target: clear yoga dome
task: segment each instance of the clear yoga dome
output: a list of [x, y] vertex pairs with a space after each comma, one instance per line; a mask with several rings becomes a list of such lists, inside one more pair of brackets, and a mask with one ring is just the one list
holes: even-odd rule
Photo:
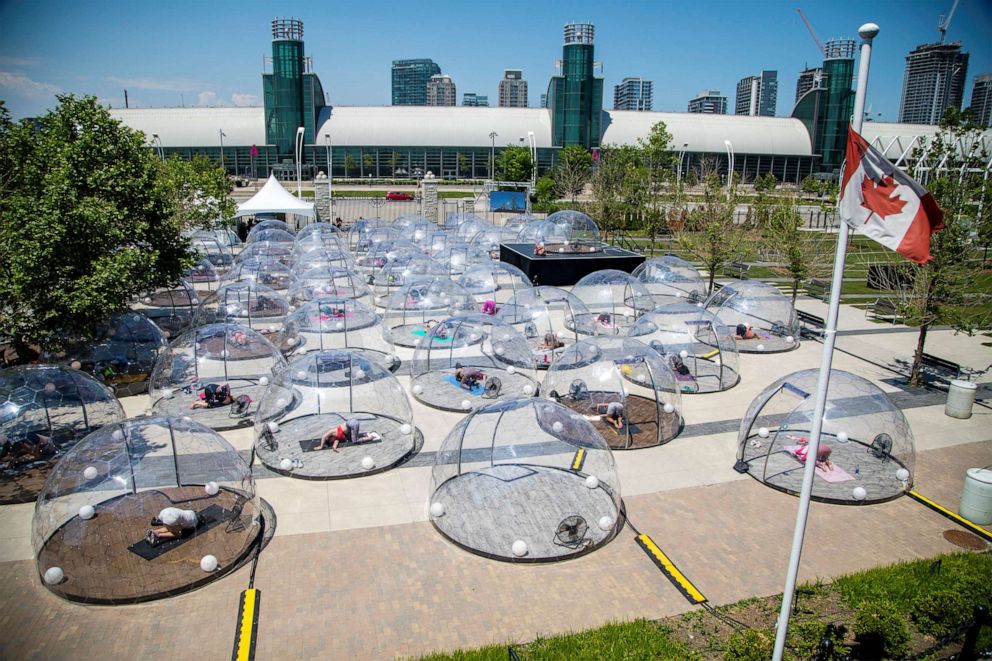
[[611, 451], [585, 418], [560, 405], [546, 400], [531, 398], [495, 403], [480, 409], [461, 420], [444, 440], [433, 467], [430, 501], [430, 520], [438, 531], [456, 545], [485, 557], [516, 562], [556, 561], [587, 553], [610, 541], [619, 529], [621, 495], [619, 479]]
[[547, 286], [538, 286], [516, 292], [497, 312], [497, 317], [520, 329], [530, 346], [537, 368], [545, 370], [566, 347], [579, 341], [580, 335], [593, 335], [594, 319], [584, 304], [577, 298], [563, 289]]
[[287, 331], [300, 340], [296, 353], [300, 354], [318, 351], [347, 350], [360, 355], [390, 370], [398, 369], [400, 360], [395, 356], [393, 345], [386, 339], [381, 317], [362, 301], [346, 298], [322, 297], [308, 302], [293, 312], [287, 322]]
[[327, 296], [353, 298], [371, 302], [371, 291], [366, 283], [364, 276], [355, 271], [346, 268], [330, 267], [320, 267], [308, 271], [300, 275], [290, 292], [290, 299], [293, 305], [300, 305], [315, 298]]
[[291, 268], [284, 263], [275, 259], [252, 257], [242, 260], [236, 260], [235, 263], [225, 276], [225, 282], [233, 282], [246, 281], [255, 282], [280, 292], [284, 292], [292, 288], [296, 283], [296, 277]]
[[434, 254], [433, 258], [439, 266], [440, 271], [452, 279], [456, 279], [474, 264], [487, 263], [491, 261], [488, 253], [480, 248], [468, 243], [454, 242], [448, 242], [444, 249]]
[[295, 358], [276, 375], [261, 398], [255, 420], [256, 454], [265, 465], [276, 472], [305, 479], [332, 479], [364, 475], [389, 469], [408, 457], [420, 443], [419, 433], [413, 425], [412, 409], [405, 392], [396, 378], [381, 366], [361, 355], [346, 351], [326, 351], [311, 353]]
[[111, 390], [86, 373], [71, 368], [48, 365], [26, 365], [0, 370], [0, 505], [34, 501], [50, 470], [80, 439], [97, 429], [124, 419], [123, 409]]
[[255, 412], [256, 404], [274, 372], [286, 364], [278, 349], [258, 332], [238, 324], [212, 324], [191, 329], [175, 340], [160, 357], [152, 373], [149, 390], [152, 409], [156, 414], [174, 417], [190, 416], [196, 421], [218, 431], [251, 424], [250, 416]]
[[298, 347], [299, 341], [295, 335], [286, 331], [285, 325], [286, 319], [290, 312], [290, 305], [283, 295], [270, 288], [252, 281], [242, 281], [223, 286], [216, 292], [204, 299], [194, 316], [193, 326], [197, 327], [217, 323], [231, 323], [246, 326], [260, 333], [284, 353], [291, 351]]
[[140, 394], [146, 391], [148, 380], [158, 356], [169, 344], [163, 331], [146, 317], [133, 311], [115, 315], [109, 322], [100, 325], [97, 331], [97, 339], [91, 343], [71, 345], [64, 353], [66, 364], [75, 369], [80, 369], [92, 375], [120, 396]]
[[710, 312], [688, 303], [661, 306], [641, 316], [630, 329], [629, 336], [647, 344], [658, 352], [670, 364], [682, 393], [707, 393], [723, 391], [733, 387], [739, 382], [739, 359], [732, 331], [718, 318]]
[[494, 401], [533, 396], [537, 393], [537, 382], [529, 375], [535, 364], [530, 348], [521, 333], [509, 324], [490, 315], [470, 314], [450, 317], [435, 324], [427, 331], [415, 350], [412, 365], [411, 391], [417, 400], [429, 406], [449, 411], [468, 411]]
[[359, 218], [349, 227], [347, 235], [347, 242], [350, 249], [357, 253], [366, 251], [369, 244], [369, 235], [373, 229], [381, 227], [387, 227], [388, 223], [380, 218]]
[[[844, 504], [862, 504], [892, 500], [912, 486], [915, 463], [915, 441], [905, 416], [877, 386], [863, 378], [841, 370], [831, 370], [830, 379], [813, 484], [812, 497], [821, 501]], [[812, 425], [819, 370], [809, 369], [790, 374], [769, 385], [753, 400], [741, 422], [735, 468], [774, 488], [796, 495], [800, 493]]]
[[644, 284], [654, 299], [654, 305], [659, 306], [680, 303], [702, 303], [706, 297], [707, 286], [699, 271], [690, 263], [672, 255], [666, 255], [661, 257], [649, 259], [637, 267], [631, 274]]
[[469, 265], [456, 280], [480, 303], [491, 301], [498, 306], [505, 303], [519, 292], [530, 289], [531, 284], [527, 276], [519, 268], [504, 262], [488, 260], [486, 261]]
[[388, 336], [396, 346], [412, 348], [417, 347], [433, 326], [448, 317], [472, 312], [476, 309], [474, 299], [464, 288], [447, 278], [439, 276], [432, 276], [414, 280], [401, 287], [385, 300], [383, 320]]
[[591, 422], [611, 449], [637, 449], [659, 445], [670, 441], [680, 433], [684, 424], [680, 389], [674, 373], [666, 360], [644, 343], [626, 337], [603, 337], [584, 340], [565, 349], [549, 369], [542, 385], [542, 393], [567, 407]]
[[286, 266], [291, 266], [293, 257], [293, 244], [281, 242], [260, 241], [255, 243], [247, 244], [244, 248], [237, 256], [234, 263], [237, 264], [250, 259], [256, 259], [266, 261], [276, 261]]
[[339, 267], [357, 269], [357, 263], [349, 250], [333, 240], [320, 240], [315, 236], [301, 243], [299, 242], [294, 246], [292, 268], [295, 273], [302, 273], [313, 268], [326, 267]]
[[191, 247], [199, 254], [209, 260], [212, 265], [221, 273], [225, 272], [233, 263], [234, 253], [228, 239], [219, 236], [214, 232], [199, 231], [192, 234], [190, 238]]
[[249, 465], [223, 437], [189, 418], [136, 417], [91, 433], [62, 458], [47, 480], [34, 510], [32, 537], [39, 576], [48, 589], [62, 598], [90, 604], [124, 604], [163, 598], [200, 587], [238, 568], [256, 546], [260, 532], [261, 513]]
[[319, 242], [327, 244], [333, 242], [345, 246], [347, 242], [344, 233], [332, 224], [327, 222], [317, 222], [308, 224], [297, 233], [295, 241], [297, 246], [310, 242]]
[[380, 241], [371, 245], [367, 251], [359, 255], [355, 262], [364, 273], [375, 273], [394, 261], [409, 258], [415, 255], [421, 255], [422, 251], [416, 244], [404, 238], [395, 238]]
[[194, 311], [200, 303], [200, 295], [188, 281], [180, 281], [177, 286], [160, 289], [143, 295], [132, 305], [132, 309], [144, 315], [162, 329], [168, 338], [173, 338], [188, 328], [191, 322]]
[[774, 286], [756, 280], [745, 280], [726, 285], [711, 296], [706, 303], [706, 309], [714, 314], [733, 331], [738, 350], [742, 353], [773, 353], [793, 350], [799, 347], [799, 327], [795, 310], [789, 297], [783, 294]]
[[563, 210], [547, 215], [546, 221], [553, 223], [565, 230], [568, 245], [572, 246], [571, 250], [565, 250], [565, 252], [594, 252], [602, 249], [602, 244], [598, 226], [589, 216], [581, 212], [573, 210]]
[[489, 226], [482, 229], [469, 239], [469, 243], [473, 246], [486, 252], [492, 260], [500, 260], [500, 245], [504, 243], [514, 243], [519, 232], [520, 228], [516, 226]]
[[528, 224], [521, 228], [515, 239], [515, 243], [531, 244], [544, 246], [548, 252], [594, 252], [594, 250], [581, 250], [579, 246], [572, 246], [565, 228], [548, 220], [540, 220]]
[[655, 307], [654, 300], [645, 285], [629, 273], [613, 269], [606, 269], [591, 273], [581, 278], [571, 289], [571, 293], [582, 301], [592, 316], [592, 323], [583, 323], [580, 328], [586, 329], [592, 326], [592, 333], [596, 335], [625, 335], [638, 316]]
[[184, 279], [194, 286], [200, 296], [204, 296], [215, 290], [220, 286], [221, 279], [221, 274], [213, 264], [206, 257], [202, 257], [199, 261], [188, 269], [183, 275]]
[[262, 219], [249, 231], [249, 237], [253, 234], [258, 234], [268, 230], [280, 230], [293, 235], [294, 231], [290, 225], [284, 221], [270, 217], [266, 218], [260, 215], [256, 218]]
[[434, 275], [439, 275], [437, 265], [428, 257], [420, 252], [415, 253], [406, 253], [389, 262], [369, 276], [375, 305], [384, 306], [392, 294], [402, 287], [417, 279]]

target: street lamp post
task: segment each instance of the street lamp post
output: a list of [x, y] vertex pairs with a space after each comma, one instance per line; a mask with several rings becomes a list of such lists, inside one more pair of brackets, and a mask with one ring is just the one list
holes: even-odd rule
[[495, 139], [499, 135], [494, 131], [489, 134], [489, 136], [492, 142], [491, 151], [490, 174], [490, 178], [495, 181]]
[[687, 151], [688, 143], [683, 143], [682, 147], [679, 152], [679, 158], [677, 174], [677, 183], [681, 184], [683, 173], [683, 162], [686, 151]]
[[163, 145], [159, 134], [155, 133], [152, 136], [153, 144], [160, 159], [165, 160], [164, 151]]
[[299, 127], [296, 132], [295, 147], [297, 178], [297, 196], [302, 199], [302, 168], [303, 144], [305, 133], [305, 127]]
[[325, 133], [325, 141], [327, 156], [327, 181], [328, 193], [329, 215], [333, 215], [331, 212], [333, 208], [332, 185], [332, 148], [331, 137], [329, 133]]
[[538, 162], [537, 161], [536, 137], [534, 131], [528, 131], [528, 138], [530, 146], [532, 162], [532, 173], [531, 178], [532, 188], [536, 183]]
[[732, 183], [734, 172], [734, 155], [733, 146], [730, 140], [725, 140], [724, 142], [728, 156], [728, 165], [727, 190], [727, 199], [730, 200]]
[[224, 157], [224, 149], [223, 140], [226, 135], [221, 128], [219, 130], [220, 144], [220, 155], [221, 165], [222, 169], [226, 172]]

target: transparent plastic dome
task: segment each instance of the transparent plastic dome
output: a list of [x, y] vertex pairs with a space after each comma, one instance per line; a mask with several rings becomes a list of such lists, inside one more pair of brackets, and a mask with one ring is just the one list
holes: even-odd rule
[[[586, 339], [566, 348], [550, 367], [542, 385], [542, 393], [588, 419], [612, 449], [637, 449], [659, 445], [670, 441], [681, 432], [684, 422], [680, 389], [674, 373], [666, 360], [644, 343], [625, 337], [602, 337]], [[620, 404], [622, 417], [619, 428], [607, 418], [613, 403]]]
[[[901, 495], [912, 485], [915, 468], [915, 443], [909, 424], [901, 411], [880, 388], [863, 378], [841, 370], [831, 370], [812, 494], [813, 499], [842, 504], [861, 504], [888, 501]], [[764, 389], [749, 406], [740, 426], [736, 469], [774, 488], [796, 495], [801, 491], [807, 446], [811, 432], [819, 370], [811, 369], [793, 373], [779, 379]]]
[[216, 290], [220, 286], [221, 278], [220, 272], [214, 266], [208, 258], [202, 257], [197, 263], [192, 266], [183, 274], [183, 278], [193, 286], [201, 297], [212, 291]]
[[51, 468], [81, 439], [96, 429], [125, 419], [122, 407], [111, 390], [86, 373], [71, 368], [48, 365], [26, 365], [0, 370], [0, 504], [22, 503], [35, 500]]
[[357, 270], [357, 263], [354, 257], [349, 251], [333, 241], [323, 242], [308, 242], [296, 245], [293, 255], [292, 268], [295, 273], [302, 273], [313, 268], [328, 267], [348, 268], [353, 270]]
[[248, 234], [246, 242], [246, 248], [256, 243], [274, 243], [293, 244], [296, 239], [295, 235], [291, 232], [283, 229], [273, 228], [260, 229], [256, 227]]
[[164, 288], [139, 296], [137, 301], [132, 305], [132, 309], [142, 314], [152, 321], [163, 330], [167, 337], [172, 338], [177, 336], [188, 328], [191, 322], [194, 310], [200, 305], [200, 296], [192, 285], [186, 281], [180, 281], [176, 287]]
[[487, 251], [467, 243], [453, 243], [449, 242], [442, 251], [434, 254], [433, 258], [438, 264], [440, 269], [454, 280], [473, 264], [492, 262]]
[[387, 222], [380, 218], [360, 218], [352, 224], [348, 230], [347, 237], [348, 245], [350, 249], [356, 252], [364, 252], [368, 246], [368, 235], [375, 228], [388, 226]]
[[432, 257], [443, 252], [446, 247], [450, 244], [457, 243], [457, 239], [451, 232], [444, 230], [437, 230], [428, 234], [423, 241], [419, 242], [418, 244], [423, 252]]
[[296, 232], [289, 224], [284, 221], [262, 215], [256, 217], [260, 220], [249, 232], [249, 237], [253, 233], [259, 233], [268, 230], [281, 230], [292, 235]]
[[212, 234], [218, 242], [230, 248], [233, 253], [237, 253], [243, 247], [243, 243], [237, 233], [228, 227], [222, 227], [209, 230], [203, 230], [196, 234], [205, 233]]
[[295, 285], [290, 291], [290, 299], [293, 305], [301, 305], [307, 301], [326, 296], [352, 298], [359, 299], [371, 304], [371, 291], [365, 280], [365, 276], [355, 271], [344, 268], [323, 267], [310, 270], [300, 275]]
[[432, 233], [437, 230], [437, 224], [418, 216], [408, 222], [402, 229], [403, 236], [418, 245], [419, 245]]
[[[200, 587], [238, 568], [254, 549], [260, 533], [261, 512], [249, 465], [223, 437], [189, 418], [138, 417], [104, 427], [86, 437], [62, 458], [47, 480], [34, 510], [32, 537], [39, 576], [48, 589], [62, 598], [90, 604], [117, 604], [141, 602], [170, 596]], [[166, 507], [196, 514], [171, 519]], [[153, 530], [158, 539], [148, 539]]]
[[208, 232], [200, 231], [192, 234], [190, 241], [192, 249], [205, 258], [221, 273], [225, 272], [233, 263], [234, 253], [226, 237], [219, 237], [216, 232]]
[[[255, 420], [256, 453], [262, 463], [276, 472], [306, 479], [331, 479], [365, 475], [389, 469], [407, 458], [420, 443], [419, 432], [414, 428], [411, 406], [404, 390], [397, 379], [381, 366], [361, 355], [346, 351], [313, 352], [295, 358], [275, 377], [262, 397]], [[327, 447], [319, 448], [323, 435], [339, 426], [351, 426], [348, 421], [358, 421], [358, 436], [346, 438], [334, 449], [329, 438]]]
[[260, 333], [284, 353], [294, 350], [300, 344], [293, 333], [286, 330], [285, 325], [286, 319], [290, 312], [290, 306], [285, 296], [268, 287], [248, 280], [225, 285], [205, 299], [195, 313], [193, 327], [219, 323], [231, 323], [246, 326]]
[[773, 353], [793, 350], [799, 347], [799, 326], [794, 308], [789, 297], [783, 294], [774, 286], [756, 280], [746, 280], [726, 285], [711, 296], [706, 303], [706, 309], [716, 315], [733, 331], [739, 353]]
[[[198, 422], [217, 430], [229, 429], [249, 424], [257, 402], [274, 371], [282, 367], [286, 361], [276, 347], [257, 331], [237, 324], [213, 324], [189, 330], [170, 344], [160, 357], [152, 373], [149, 390], [152, 409], [156, 414], [175, 417], [190, 416]], [[245, 394], [250, 402], [245, 406], [235, 400]], [[221, 386], [228, 386], [229, 398], [218, 391]]]
[[[509, 324], [490, 315], [470, 314], [451, 317], [439, 322], [427, 331], [415, 350], [412, 365], [411, 391], [416, 399], [429, 406], [452, 411], [468, 411], [494, 401], [533, 396], [537, 393], [538, 385], [531, 375], [534, 365], [533, 355], [523, 335]], [[470, 381], [472, 372], [477, 376]]]
[[391, 295], [402, 287], [416, 279], [438, 274], [437, 264], [427, 256], [419, 253], [405, 253], [388, 262], [374, 273], [370, 275], [372, 293], [376, 304], [381, 306], [385, 305]]
[[531, 243], [537, 245], [544, 245], [547, 250], [555, 252], [565, 252], [566, 243], [569, 239], [566, 229], [559, 225], [547, 220], [540, 220], [525, 225], [519, 232], [514, 243]]
[[291, 289], [296, 283], [296, 277], [290, 267], [277, 260], [264, 258], [252, 257], [242, 261], [236, 260], [235, 263], [225, 276], [225, 282], [251, 281], [281, 292]]
[[589, 422], [563, 406], [547, 400], [532, 398], [493, 403], [463, 418], [446, 437], [435, 457], [431, 483], [430, 520], [439, 532], [459, 547], [489, 558], [520, 562], [535, 562], [561, 560], [587, 553], [610, 541], [619, 529], [621, 495], [619, 479], [611, 451]]
[[370, 227], [365, 233], [361, 240], [357, 244], [352, 246], [352, 250], [356, 255], [370, 251], [378, 244], [385, 241], [392, 241], [405, 238], [398, 229], [389, 226]]
[[469, 293], [476, 297], [476, 302], [483, 303], [489, 299], [498, 305], [502, 305], [517, 293], [532, 288], [529, 279], [519, 268], [504, 262], [488, 260], [488, 261], [472, 264], [467, 267], [457, 280]]
[[367, 274], [373, 274], [391, 262], [400, 259], [422, 254], [421, 249], [411, 242], [404, 239], [387, 239], [371, 245], [367, 251], [357, 257], [356, 262], [361, 270]]
[[468, 242], [478, 233], [494, 227], [491, 223], [477, 216], [466, 218], [454, 231], [455, 235], [460, 242]]
[[146, 391], [149, 377], [158, 357], [168, 344], [167, 338], [162, 330], [145, 316], [135, 312], [126, 312], [117, 315], [98, 327], [95, 341], [84, 344], [70, 344], [64, 353], [65, 363], [71, 367], [81, 369], [90, 374], [109, 387], [119, 396], [135, 395]]
[[517, 233], [525, 226], [540, 219], [533, 215], [528, 213], [522, 213], [508, 218], [503, 226], [503, 229]]
[[[629, 273], [613, 269], [606, 269], [591, 273], [581, 278], [571, 289], [571, 293], [582, 301], [593, 316], [593, 335], [625, 335], [637, 317], [655, 307], [654, 300], [645, 285]], [[583, 329], [589, 326], [585, 323]]]
[[520, 229], [509, 227], [501, 227], [491, 226], [483, 229], [470, 238], [469, 243], [476, 248], [487, 253], [492, 260], [500, 260], [500, 245], [504, 243], [515, 243]]
[[276, 261], [288, 267], [292, 265], [293, 259], [293, 244], [263, 241], [247, 244], [234, 260], [234, 264], [236, 265], [252, 259], [268, 261]]
[[563, 289], [547, 286], [538, 286], [516, 292], [497, 312], [497, 317], [519, 328], [527, 340], [539, 369], [546, 369], [566, 347], [580, 340], [580, 335], [592, 335], [594, 328], [594, 319], [584, 304], [577, 298]]
[[453, 232], [457, 232], [458, 228], [465, 224], [472, 224], [477, 226], [480, 223], [485, 223], [486, 221], [474, 213], [466, 212], [458, 212], [456, 213], [448, 213], [445, 218], [444, 228]]
[[705, 301], [707, 288], [706, 283], [697, 269], [690, 263], [672, 255], [649, 259], [637, 267], [631, 274], [643, 283], [652, 295], [656, 306], [680, 303], [696, 303]]
[[391, 341], [397, 346], [415, 348], [429, 331], [428, 325], [432, 325], [449, 317], [475, 311], [475, 300], [462, 286], [444, 277], [432, 276], [416, 279], [401, 287], [387, 298], [384, 305], [384, 326]]
[[[582, 247], [601, 249], [600, 231], [596, 223], [587, 215], [581, 212], [573, 210], [562, 210], [548, 215], [545, 220], [564, 228], [568, 240], [573, 246], [577, 245]], [[584, 252], [587, 250], [578, 250]]]
[[668, 361], [683, 393], [707, 393], [723, 391], [734, 387], [739, 381], [739, 359], [732, 331], [713, 314], [692, 304], [682, 303], [661, 306], [641, 316], [630, 329], [629, 336], [647, 344]]
[[295, 352], [299, 354], [317, 351], [348, 350], [363, 356], [391, 370], [395, 370], [399, 365], [393, 346], [385, 336], [381, 317], [362, 301], [346, 298], [322, 297], [308, 302], [293, 312], [287, 321], [287, 330], [301, 340]]
[[342, 245], [346, 245], [346, 238], [342, 231], [332, 224], [327, 222], [315, 222], [307, 225], [298, 232], [295, 239], [297, 245], [310, 241], [318, 241], [326, 243], [333, 241]]

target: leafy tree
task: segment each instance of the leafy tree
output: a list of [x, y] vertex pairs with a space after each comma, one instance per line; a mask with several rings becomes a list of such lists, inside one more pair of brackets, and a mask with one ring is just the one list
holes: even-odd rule
[[501, 181], [522, 182], [530, 181], [533, 168], [531, 153], [527, 147], [509, 145], [498, 154], [496, 160], [497, 176]]
[[556, 182], [552, 179], [548, 177], [542, 177], [537, 180], [535, 187], [535, 202], [541, 205], [548, 205], [555, 201], [556, 186]]
[[237, 207], [230, 195], [233, 188], [232, 182], [225, 172], [204, 155], [197, 155], [191, 160], [186, 160], [174, 155], [163, 163], [163, 181], [172, 198], [172, 203], [177, 219], [184, 229], [209, 228], [218, 221], [231, 218]]
[[671, 149], [672, 136], [667, 130], [667, 125], [663, 122], [658, 122], [652, 126], [647, 138], [638, 140], [642, 153], [643, 163], [647, 179], [645, 188], [646, 202], [642, 216], [642, 226], [647, 230], [653, 249], [657, 234], [665, 224], [672, 207], [680, 208], [682, 204], [682, 190], [681, 182], [676, 182], [674, 187], [671, 186], [675, 156]]
[[366, 172], [372, 175], [372, 172], [375, 168], [375, 159], [372, 154], [368, 153], [364, 153], [362, 157], [362, 163], [363, 167], [362, 176], [365, 176]]
[[558, 164], [555, 169], [553, 175], [558, 195], [563, 198], [567, 197], [574, 203], [577, 194], [581, 192], [585, 184], [589, 181], [592, 164], [592, 157], [590, 153], [579, 145], [568, 145], [560, 152]]
[[770, 172], [767, 173], [756, 178], [754, 184], [754, 188], [756, 192], [772, 192], [778, 185], [778, 179]]
[[794, 203], [789, 203], [776, 206], [770, 212], [767, 224], [763, 227], [762, 242], [766, 249], [778, 255], [782, 264], [781, 269], [785, 271], [791, 279], [792, 303], [795, 304], [800, 286], [804, 281], [821, 273], [828, 261], [830, 244], [821, 233], [804, 230], [805, 224]]
[[350, 172], [355, 169], [356, 165], [357, 165], [354, 157], [350, 153], [346, 155], [344, 164], [345, 172], [345, 176], [348, 177], [350, 176]]
[[462, 153], [458, 153], [457, 158], [457, 164], [458, 172], [459, 176], [464, 177], [469, 175], [471, 168], [471, 163], [469, 159]]
[[0, 295], [0, 336], [7, 337], [20, 356], [29, 355], [32, 344], [46, 351], [58, 351], [66, 341], [91, 339], [99, 323], [120, 310], [138, 293], [175, 283], [192, 261], [180, 218], [173, 208], [174, 197], [160, 161], [147, 146], [144, 135], [121, 125], [91, 97], [60, 96], [58, 107], [37, 120], [12, 124], [4, 118], [0, 123]]
[[736, 190], [732, 190], [729, 201], [726, 191], [715, 174], [706, 177], [702, 203], [689, 211], [683, 228], [675, 232], [676, 239], [681, 247], [697, 261], [702, 263], [709, 272], [708, 292], [712, 293], [716, 272], [724, 265], [739, 258], [747, 249], [750, 236], [747, 226], [736, 222], [734, 211], [736, 206]]
[[389, 158], [390, 176], [395, 176], [396, 171], [398, 167], [400, 156], [398, 152], [392, 151]]
[[591, 207], [603, 230], [609, 232], [626, 228], [632, 215], [641, 211], [640, 206], [643, 202], [642, 193], [646, 178], [640, 151], [635, 147], [627, 145], [619, 146], [611, 145], [602, 147], [598, 165], [592, 177], [592, 185], [594, 198]]

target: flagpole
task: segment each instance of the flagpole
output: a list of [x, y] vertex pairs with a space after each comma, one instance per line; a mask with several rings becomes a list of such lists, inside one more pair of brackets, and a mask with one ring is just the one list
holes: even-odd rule
[[[803, 478], [788, 570], [777, 627], [773, 661], [782, 661], [791, 610], [794, 597], [811, 496], [822, 426], [836, 334], [849, 230], [848, 224], [841, 219], [839, 227], [830, 295], [812, 423], [807, 449]], [[872, 40], [879, 33], [879, 26], [873, 23], [866, 23], [859, 28], [859, 35], [862, 39], [859, 67], [852, 125], [855, 131], [860, 132], [863, 119]]]

